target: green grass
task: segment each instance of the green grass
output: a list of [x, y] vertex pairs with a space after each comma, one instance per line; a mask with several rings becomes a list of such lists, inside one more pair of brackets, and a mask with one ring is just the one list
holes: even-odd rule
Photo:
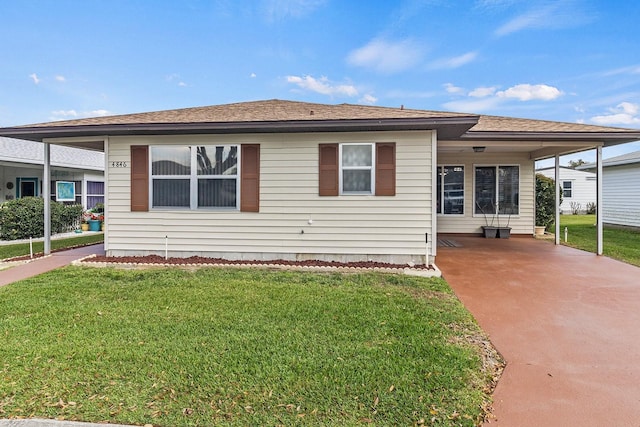
[[368, 274], [320, 274], [259, 270], [203, 269], [192, 272], [174, 269], [136, 271], [68, 267], [0, 288], [0, 417], [38, 417], [162, 426], [251, 425], [408, 425], [477, 426], [488, 403], [492, 373], [483, 371], [482, 353], [477, 344], [481, 331], [444, 281], [396, 275]]
[[[104, 241], [104, 236], [101, 232], [96, 234], [84, 235], [81, 236], [68, 238], [51, 240], [51, 250], [57, 250], [100, 243]], [[0, 245], [0, 260], [28, 255], [30, 254], [29, 243], [18, 243], [14, 244]], [[33, 242], [33, 248], [34, 254], [43, 253], [44, 249], [44, 242], [40, 241]]]
[[[595, 253], [597, 249], [596, 234], [597, 231], [595, 226], [596, 220], [595, 215], [562, 215], [560, 224], [561, 240], [563, 244], [587, 251]], [[633, 265], [640, 266], [640, 234], [639, 232], [608, 227], [603, 227], [603, 254], [612, 258], [620, 260]], [[564, 244], [564, 230], [566, 226], [568, 229], [568, 241]]]

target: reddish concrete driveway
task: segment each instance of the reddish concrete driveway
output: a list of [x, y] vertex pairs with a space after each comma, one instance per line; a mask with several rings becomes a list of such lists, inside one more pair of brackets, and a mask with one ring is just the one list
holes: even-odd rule
[[466, 307], [470, 310], [507, 362], [507, 366], [494, 393], [494, 416], [490, 426], [640, 426], [640, 269], [608, 258], [531, 238], [489, 239], [474, 237], [440, 236], [463, 247], [439, 247], [436, 261], [444, 276]]

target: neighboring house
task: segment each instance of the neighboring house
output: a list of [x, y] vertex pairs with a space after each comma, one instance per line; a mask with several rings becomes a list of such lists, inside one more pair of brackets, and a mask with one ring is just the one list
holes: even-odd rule
[[[578, 170], [561, 166], [559, 170], [559, 183], [562, 190], [563, 198], [560, 208], [562, 214], [570, 214], [576, 211], [580, 213], [585, 213], [589, 204], [595, 204], [597, 197], [596, 191], [597, 181], [597, 175], [593, 172]], [[548, 167], [535, 170], [539, 173], [555, 180], [555, 167]]]
[[514, 235], [534, 235], [535, 160], [640, 139], [640, 130], [468, 114], [343, 104], [333, 105], [271, 100], [48, 123], [0, 129], [0, 135], [103, 150], [107, 157], [105, 250], [109, 256], [169, 253], [171, 257], [197, 255], [241, 259], [318, 259], [347, 261], [368, 260], [423, 263], [434, 258], [438, 233], [480, 233], [485, 221], [497, 214], [502, 225], [508, 221]]
[[[602, 162], [602, 211], [603, 223], [640, 228], [640, 151], [626, 154], [606, 159]], [[593, 163], [587, 163], [577, 168], [587, 171], [594, 171], [597, 166]]]
[[[48, 193], [52, 200], [61, 199], [61, 194], [55, 190], [65, 187], [72, 187], [72, 194], [66, 196], [64, 203], [74, 203], [81, 204], [86, 208], [91, 208], [97, 203], [104, 203], [104, 152], [61, 146], [52, 146], [50, 151], [51, 177], [51, 186]], [[38, 142], [0, 137], [0, 202], [28, 196], [43, 196], [44, 145]]]

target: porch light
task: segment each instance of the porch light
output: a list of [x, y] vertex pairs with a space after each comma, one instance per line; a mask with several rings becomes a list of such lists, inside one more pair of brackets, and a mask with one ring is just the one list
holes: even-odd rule
[[486, 147], [482, 146], [474, 146], [473, 149], [473, 151], [477, 153], [484, 152]]

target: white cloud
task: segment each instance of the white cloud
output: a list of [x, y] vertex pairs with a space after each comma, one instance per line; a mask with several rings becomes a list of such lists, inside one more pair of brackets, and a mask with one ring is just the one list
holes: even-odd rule
[[326, 3], [326, 0], [264, 0], [263, 5], [265, 12], [265, 16], [268, 22], [279, 21], [290, 17], [295, 18], [301, 18], [311, 13]]
[[533, 85], [527, 84], [519, 84], [504, 91], [500, 91], [496, 93], [497, 96], [503, 98], [513, 98], [521, 100], [519, 101], [539, 100], [543, 100], [547, 101], [555, 99], [563, 95], [563, 92], [556, 88], [555, 87], [542, 84]]
[[396, 73], [410, 68], [416, 65], [421, 59], [423, 55], [423, 48], [413, 41], [409, 39], [398, 41], [389, 41], [381, 39], [374, 39], [364, 46], [353, 51], [347, 56], [347, 61], [350, 65], [370, 68], [382, 73]]
[[635, 65], [631, 66], [623, 67], [607, 71], [601, 74], [604, 76], [610, 76], [622, 74], [640, 74], [640, 65]]
[[358, 96], [358, 91], [353, 85], [345, 84], [334, 84], [326, 77], [322, 77], [318, 79], [308, 75], [303, 77], [297, 76], [287, 76], [286, 79], [288, 83], [294, 84], [302, 89], [330, 96], [339, 95], [353, 97]]
[[533, 3], [533, 7], [526, 12], [512, 19], [495, 30], [494, 34], [497, 36], [505, 36], [520, 31], [528, 29], [554, 29], [575, 27], [592, 21], [593, 17], [586, 13], [580, 6], [579, 2], [575, 0], [566, 0], [546, 3]]
[[478, 52], [467, 52], [467, 53], [454, 57], [442, 59], [434, 62], [431, 64], [430, 68], [437, 69], [449, 69], [458, 68], [469, 63], [473, 61], [477, 58]]
[[257, 77], [256, 73], [251, 73], [250, 76], [252, 78], [256, 78]]
[[443, 86], [448, 93], [455, 94], [460, 94], [464, 93], [465, 90], [462, 88], [454, 85], [450, 83], [445, 83]]
[[511, 87], [504, 91], [497, 91], [498, 86], [478, 87], [465, 94], [463, 89], [450, 84], [445, 84], [445, 88], [451, 93], [458, 95], [463, 94], [467, 97], [445, 103], [443, 106], [449, 110], [458, 111], [467, 111], [480, 112], [494, 109], [511, 100], [528, 101], [549, 101], [555, 99], [563, 94], [560, 90], [554, 87], [540, 84], [538, 85], [522, 84]]
[[613, 108], [609, 108], [609, 114], [591, 117], [591, 122], [602, 125], [640, 125], [640, 105], [628, 102], [622, 102]]
[[52, 115], [51, 120], [67, 120], [84, 118], [95, 117], [99, 117], [111, 115], [112, 113], [107, 110], [101, 109], [89, 111], [79, 112], [73, 109], [69, 110], [60, 110], [52, 111]]
[[178, 84], [178, 86], [182, 87], [186, 87], [188, 85], [185, 82], [181, 81]]
[[56, 75], [55, 78], [56, 81], [61, 82], [65, 82], [66, 80], [66, 78], [64, 76], [60, 75]]
[[497, 87], [493, 86], [491, 87], [480, 87], [476, 88], [468, 93], [468, 97], [469, 96], [476, 98], [481, 98], [494, 95], [496, 93]]
[[359, 103], [364, 104], [371, 105], [375, 104], [378, 100], [377, 98], [370, 94], [365, 94], [363, 97], [358, 100]]
[[33, 73], [29, 75], [29, 76], [36, 85], [40, 83], [41, 80], [38, 77], [36, 73]]

